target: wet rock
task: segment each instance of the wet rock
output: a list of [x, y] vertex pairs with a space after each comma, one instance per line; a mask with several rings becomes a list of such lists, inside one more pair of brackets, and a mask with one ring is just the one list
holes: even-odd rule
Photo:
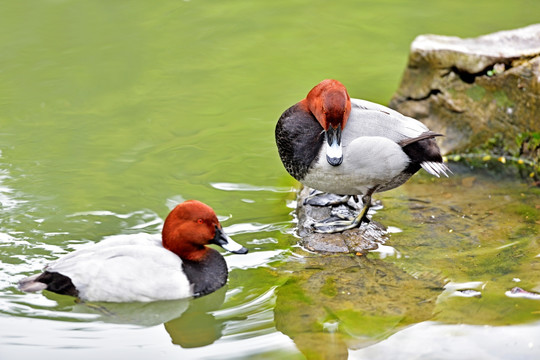
[[540, 148], [536, 142], [540, 128], [540, 36], [540, 23], [519, 29], [499, 32], [475, 38], [466, 38], [432, 35], [420, 35], [412, 43], [408, 64], [399, 89], [390, 102], [390, 107], [425, 123], [431, 129], [446, 135], [437, 141], [444, 152], [466, 152], [481, 147], [509, 153], [515, 156], [522, 156], [538, 161]]
[[387, 232], [384, 226], [372, 220], [369, 224], [362, 224], [360, 228], [350, 229], [341, 233], [331, 234], [327, 234], [317, 233], [313, 231], [312, 224], [327, 219], [332, 213], [338, 209], [340, 205], [336, 204], [327, 206], [315, 206], [304, 203], [306, 198], [310, 195], [313, 190], [305, 186], [299, 193], [297, 199], [298, 233], [301, 238], [301, 245], [309, 250], [324, 253], [363, 253], [375, 249], [387, 240]]
[[431, 274], [411, 276], [390, 262], [380, 260], [341, 254], [322, 256], [318, 255], [304, 258], [302, 263], [291, 264], [291, 278], [276, 290], [276, 303], [274, 309], [274, 317], [276, 328], [291, 338], [302, 353], [309, 359], [348, 359], [348, 349], [358, 349], [366, 347], [383, 340], [407, 326], [432, 318], [437, 298], [442, 292], [444, 283], [441, 279]]

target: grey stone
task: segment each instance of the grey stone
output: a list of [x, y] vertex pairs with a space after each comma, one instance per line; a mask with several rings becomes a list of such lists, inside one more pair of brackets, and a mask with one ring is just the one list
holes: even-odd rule
[[[408, 63], [400, 87], [390, 102], [390, 107], [406, 115], [420, 120], [433, 130], [445, 134], [438, 142], [443, 152], [467, 152], [482, 147], [496, 139], [501, 149], [513, 155], [523, 155], [523, 145], [519, 141], [527, 141], [527, 136], [521, 135], [540, 132], [540, 23], [519, 29], [499, 32], [475, 38], [462, 39], [457, 37], [430, 35], [419, 35], [412, 44]], [[538, 149], [524, 155], [533, 159], [538, 158]]]
[[372, 221], [367, 224], [364, 223], [358, 228], [347, 230], [341, 233], [329, 234], [323, 234], [314, 232], [312, 228], [313, 223], [322, 221], [330, 216], [332, 210], [332, 206], [314, 206], [307, 204], [303, 204], [305, 200], [313, 190], [305, 186], [298, 194], [297, 201], [298, 229], [298, 235], [301, 237], [300, 244], [309, 250], [324, 253], [359, 253], [363, 254], [370, 250], [376, 249], [378, 245], [384, 243], [388, 236], [386, 229], [382, 224]]

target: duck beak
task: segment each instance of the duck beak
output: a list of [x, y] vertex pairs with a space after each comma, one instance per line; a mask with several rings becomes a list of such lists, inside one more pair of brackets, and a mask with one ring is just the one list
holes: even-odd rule
[[246, 254], [248, 251], [248, 249], [239, 244], [230, 238], [222, 229], [217, 226], [215, 226], [216, 229], [215, 236], [212, 240], [211, 243], [221, 246], [224, 249], [230, 252], [238, 254]]
[[342, 131], [341, 129], [341, 125], [335, 128], [334, 129], [331, 125], [326, 132], [327, 148], [326, 153], [326, 157], [329, 164], [333, 166], [337, 166], [341, 164], [343, 160], [343, 155], [341, 141], [341, 135]]

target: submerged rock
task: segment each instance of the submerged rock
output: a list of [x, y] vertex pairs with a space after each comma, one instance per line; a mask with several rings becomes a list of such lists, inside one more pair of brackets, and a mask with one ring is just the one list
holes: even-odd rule
[[388, 234], [385, 227], [379, 223], [372, 221], [367, 224], [363, 223], [360, 228], [350, 229], [341, 233], [329, 234], [317, 233], [313, 231], [312, 224], [326, 219], [341, 205], [321, 206], [316, 206], [305, 204], [305, 199], [310, 195], [313, 190], [307, 187], [303, 187], [299, 193], [297, 199], [298, 234], [301, 238], [300, 244], [308, 250], [325, 253], [364, 253], [370, 250], [377, 249], [378, 245], [386, 241]]
[[291, 277], [276, 290], [276, 303], [274, 309], [274, 319], [276, 328], [293, 340], [299, 350], [309, 359], [348, 359], [348, 349], [358, 349], [367, 347], [385, 339], [410, 325], [431, 319], [436, 305], [436, 299], [441, 294], [444, 283], [437, 275], [418, 273], [412, 276], [390, 262], [379, 260], [340, 254], [334, 255], [304, 257], [301, 262], [291, 263]]
[[496, 151], [509, 153], [514, 156], [524, 156], [537, 162], [540, 154], [540, 147], [536, 144], [540, 131], [540, 49], [540, 23], [519, 29], [499, 32], [475, 38], [464, 39], [456, 37], [429, 35], [418, 36], [412, 44], [408, 63], [399, 89], [390, 102], [390, 107], [406, 115], [420, 120], [433, 130], [446, 135], [437, 141], [443, 152], [467, 152], [481, 147], [487, 151], [496, 146]]

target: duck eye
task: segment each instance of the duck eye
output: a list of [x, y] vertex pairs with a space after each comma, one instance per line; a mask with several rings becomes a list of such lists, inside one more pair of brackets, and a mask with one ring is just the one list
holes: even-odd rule
[[204, 220], [203, 222], [203, 219], [199, 218], [197, 221], [198, 224], [203, 224]]

